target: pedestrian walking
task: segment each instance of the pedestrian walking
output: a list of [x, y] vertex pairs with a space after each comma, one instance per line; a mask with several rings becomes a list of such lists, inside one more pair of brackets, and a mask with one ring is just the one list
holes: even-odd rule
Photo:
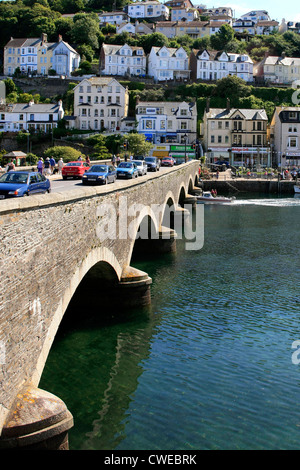
[[54, 172], [55, 166], [56, 166], [56, 162], [53, 156], [51, 156], [50, 159], [50, 166], [51, 174], [55, 173]]
[[90, 166], [90, 160], [89, 156], [86, 156], [86, 160], [85, 160], [88, 165]]
[[114, 154], [113, 153], [111, 160], [112, 165], [115, 166], [116, 160], [116, 158]]
[[117, 167], [119, 165], [120, 161], [120, 156], [118, 153], [116, 159]]
[[43, 172], [43, 168], [44, 166], [42, 158], [39, 158], [39, 160], [37, 164], [37, 168], [39, 173], [42, 174]]
[[15, 170], [15, 165], [12, 159], [7, 165], [6, 168], [6, 172], [12, 171]]
[[62, 158], [60, 158], [58, 162], [58, 172], [61, 176], [62, 173], [62, 170], [64, 163]]
[[43, 172], [46, 176], [50, 176], [51, 174], [51, 168], [50, 161], [49, 157], [47, 157], [44, 163], [44, 168]]

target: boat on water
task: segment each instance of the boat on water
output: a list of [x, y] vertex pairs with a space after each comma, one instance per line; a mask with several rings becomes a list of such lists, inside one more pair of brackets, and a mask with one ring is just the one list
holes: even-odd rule
[[208, 191], [204, 191], [201, 196], [197, 196], [197, 202], [201, 203], [216, 204], [229, 204], [234, 203], [235, 199], [234, 197], [230, 198], [229, 198], [222, 196], [216, 196], [211, 193], [213, 192]]
[[294, 185], [294, 191], [296, 194], [300, 194], [300, 184], [296, 185]]

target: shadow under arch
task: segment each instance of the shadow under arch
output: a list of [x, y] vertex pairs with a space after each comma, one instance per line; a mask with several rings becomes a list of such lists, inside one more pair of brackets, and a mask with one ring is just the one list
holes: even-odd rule
[[[53, 316], [52, 321], [48, 329], [41, 353], [38, 359], [31, 381], [32, 385], [37, 387], [43, 372], [44, 367], [52, 345], [54, 341], [59, 328], [68, 309], [71, 305], [72, 299], [78, 300], [78, 288], [85, 290], [85, 300], [88, 296], [87, 285], [89, 289], [97, 283], [97, 294], [108, 285], [117, 285], [122, 275], [122, 269], [114, 254], [107, 248], [102, 247], [94, 249], [88, 254], [77, 268], [69, 282], [63, 296], [60, 300], [57, 308]], [[83, 303], [77, 304], [77, 310], [81, 308]], [[88, 308], [85, 303], [84, 311]]]
[[183, 207], [186, 199], [186, 191], [184, 186], [181, 186], [178, 197], [178, 205], [181, 207]]

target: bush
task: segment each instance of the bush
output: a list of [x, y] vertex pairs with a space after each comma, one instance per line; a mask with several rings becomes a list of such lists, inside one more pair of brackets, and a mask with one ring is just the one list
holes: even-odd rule
[[81, 154], [82, 153], [72, 147], [66, 146], [55, 146], [47, 149], [44, 153], [44, 158], [53, 156], [56, 161], [62, 158], [65, 163], [70, 161], [74, 161], [78, 160], [78, 159]]
[[28, 153], [26, 156], [26, 164], [29, 165], [33, 165], [37, 164], [37, 163], [39, 159], [40, 158], [36, 155], [32, 153]]

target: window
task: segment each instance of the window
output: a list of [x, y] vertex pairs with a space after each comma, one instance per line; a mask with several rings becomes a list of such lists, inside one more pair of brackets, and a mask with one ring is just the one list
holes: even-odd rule
[[222, 129], [222, 123], [220, 120], [218, 123], [218, 129]]
[[297, 148], [298, 146], [298, 139], [295, 137], [290, 137], [288, 140], [288, 147], [293, 148]]
[[211, 137], [211, 143], [214, 143], [215, 141], [215, 137], [213, 134]]
[[218, 136], [218, 143], [222, 143], [222, 136]]

